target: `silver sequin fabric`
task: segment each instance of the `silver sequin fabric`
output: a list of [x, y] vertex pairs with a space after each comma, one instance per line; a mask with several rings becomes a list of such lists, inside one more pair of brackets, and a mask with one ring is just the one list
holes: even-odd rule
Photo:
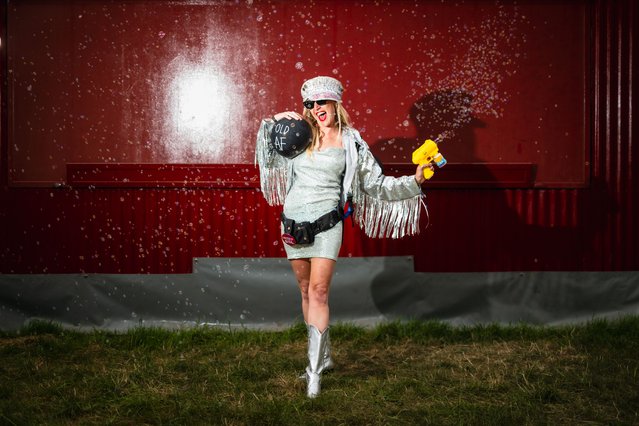
[[[310, 154], [305, 152], [294, 158], [292, 170], [294, 175], [293, 184], [286, 197], [283, 210], [286, 217], [298, 221], [312, 221], [336, 208], [340, 199], [342, 180], [345, 169], [345, 150], [340, 148], [329, 148], [322, 151], [314, 151]], [[315, 240], [313, 244], [291, 246], [284, 244], [288, 259], [294, 259], [320, 257], [336, 260], [338, 256], [342, 241], [342, 222], [339, 222], [336, 226], [315, 236]]]

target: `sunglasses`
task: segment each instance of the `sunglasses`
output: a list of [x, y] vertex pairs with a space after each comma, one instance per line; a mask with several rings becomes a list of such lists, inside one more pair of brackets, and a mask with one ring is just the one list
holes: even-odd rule
[[321, 106], [326, 104], [329, 101], [327, 100], [318, 100], [316, 101], [304, 101], [303, 104], [305, 108], [310, 110], [311, 109], [314, 107], [314, 103], [316, 103]]

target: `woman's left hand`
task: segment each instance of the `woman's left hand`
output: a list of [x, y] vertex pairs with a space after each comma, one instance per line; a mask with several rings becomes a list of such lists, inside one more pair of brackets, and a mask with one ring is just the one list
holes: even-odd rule
[[296, 120], [302, 120], [303, 116], [298, 113], [294, 111], [287, 111], [279, 113], [278, 113], [273, 116], [274, 120], [277, 121], [283, 118], [291, 119]]
[[428, 167], [432, 170], [434, 169], [433, 165], [430, 163], [424, 163], [426, 164], [422, 164], [418, 165], [416, 170], [415, 177], [416, 182], [420, 185], [425, 182], [424, 172], [424, 168]]

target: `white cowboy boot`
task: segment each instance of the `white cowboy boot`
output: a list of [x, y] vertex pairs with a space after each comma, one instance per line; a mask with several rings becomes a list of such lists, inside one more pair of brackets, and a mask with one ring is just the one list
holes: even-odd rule
[[[323, 356], [323, 371], [333, 370], [334, 366], [334, 363], [331, 357], [331, 346], [330, 337], [328, 331], [329, 331], [328, 326], [324, 332], [326, 335], [326, 344]], [[309, 324], [305, 322], [306, 327], [307, 329], [307, 333], [310, 334]], [[305, 375], [302, 376], [305, 377]]]
[[[331, 346], [329, 332], [328, 327], [324, 332], [326, 340], [325, 349], [323, 354], [322, 365], [322, 371], [328, 371], [333, 369], [335, 365], [331, 357]], [[301, 380], [307, 380], [307, 375], [305, 371], [297, 378]], [[310, 338], [310, 329], [309, 324], [305, 322], [306, 327], [309, 338]]]
[[307, 396], [310, 398], [314, 398], [319, 395], [321, 387], [321, 374], [324, 369], [324, 358], [326, 350], [326, 345], [328, 341], [328, 327], [322, 334], [314, 325], [309, 325], [308, 352], [309, 365], [306, 369], [307, 391]]
[[323, 334], [325, 335], [326, 342], [324, 347], [323, 356], [323, 371], [332, 370], [334, 367], [334, 363], [331, 357], [331, 344], [328, 326]]

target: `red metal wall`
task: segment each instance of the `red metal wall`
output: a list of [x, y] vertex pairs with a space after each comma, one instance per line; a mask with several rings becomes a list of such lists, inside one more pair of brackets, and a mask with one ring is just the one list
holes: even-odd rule
[[[589, 7], [592, 39], [589, 50], [591, 67], [586, 94], [590, 107], [584, 133], [591, 140], [584, 143], [590, 153], [589, 178], [583, 187], [502, 189], [496, 182], [493, 188], [474, 188], [472, 180], [459, 185], [425, 187], [430, 214], [430, 223], [420, 236], [399, 241], [369, 239], [347, 223], [341, 256], [415, 255], [417, 271], [577, 270], [634, 270], [639, 268], [638, 183], [632, 167], [637, 157], [637, 126], [632, 124], [632, 113], [636, 106], [634, 75], [636, 71], [637, 48], [633, 38], [637, 23], [636, 7], [632, 1], [605, 2], [597, 1]], [[283, 253], [276, 226], [278, 210], [267, 206], [257, 189], [254, 168], [245, 164], [234, 165], [246, 179], [227, 179], [228, 172], [211, 165], [211, 182], [199, 185], [192, 179], [181, 188], [176, 187], [177, 177], [159, 183], [166, 174], [160, 166], [150, 171], [151, 181], [133, 188], [122, 180], [95, 186], [82, 182], [59, 188], [16, 187], [9, 182], [9, 153], [13, 144], [8, 135], [8, 110], [13, 106], [7, 92], [6, 27], [2, 30], [2, 154], [0, 165], [2, 184], [0, 218], [0, 272], [5, 273], [173, 273], [190, 272], [193, 257], [281, 257]], [[495, 172], [488, 164], [483, 172], [489, 176]], [[223, 176], [216, 185], [215, 176]]]
[[[4, 209], [3, 222], [11, 225], [3, 226], [2, 273], [55, 273], [84, 272], [121, 273], [190, 273], [193, 257], [284, 257], [280, 235], [276, 232], [279, 210], [267, 206], [258, 189], [228, 189], [62, 189], [22, 189], [5, 191], [4, 199], [17, 208]], [[356, 229], [348, 225], [342, 252], [343, 256], [380, 255], [390, 253], [397, 255], [413, 253], [415, 239], [400, 242], [387, 240], [365, 240]]]
[[432, 216], [445, 218], [445, 224], [433, 228], [429, 235], [433, 245], [445, 240], [444, 248], [416, 252], [417, 266], [420, 270], [568, 270], [635, 270], [639, 268], [639, 227], [638, 223], [639, 183], [634, 168], [639, 153], [637, 124], [633, 122], [633, 112], [637, 107], [636, 85], [637, 63], [636, 31], [639, 18], [634, 1], [599, 1], [593, 3], [591, 96], [593, 101], [591, 178], [588, 187], [577, 189], [531, 189], [475, 191], [448, 191], [431, 196]]
[[6, 47], [9, 108], [9, 183], [15, 186], [39, 186], [65, 181], [65, 165], [71, 163], [180, 163], [217, 164], [252, 163], [254, 139], [259, 119], [284, 109], [300, 109], [299, 88], [303, 80], [320, 73], [335, 76], [345, 83], [344, 104], [365, 139], [385, 163], [409, 161], [409, 153], [426, 139], [445, 135], [445, 152], [450, 163], [534, 163], [536, 187], [576, 187], [587, 183], [589, 151], [585, 93], [589, 16], [586, 2], [571, 0], [549, 4], [478, 1], [464, 3], [402, 0], [309, 2], [272, 0], [250, 2], [133, 0], [8, 1]]

